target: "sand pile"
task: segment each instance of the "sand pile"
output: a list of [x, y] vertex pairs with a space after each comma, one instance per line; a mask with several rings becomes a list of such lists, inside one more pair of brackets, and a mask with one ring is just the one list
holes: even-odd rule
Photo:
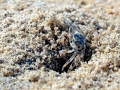
[[[95, 2], [91, 1], [85, 1], [81, 0], [81, 1], [77, 0], [68, 2], [67, 0], [63, 2], [61, 0], [57, 2], [44, 0], [40, 1], [26, 0], [10, 0], [6, 2], [2, 0], [0, 6], [0, 90], [10, 89], [11, 90], [24, 90], [28, 89], [33, 90], [64, 90], [97, 89], [107, 89], [111, 90], [115, 89], [116, 90], [120, 89], [120, 28], [120, 6], [119, 8], [120, 2], [118, 1], [104, 1], [96, 0]], [[68, 66], [65, 71], [61, 72], [61, 68], [65, 63], [74, 53], [66, 53], [67, 50], [72, 49], [69, 42], [69, 38], [65, 36], [61, 38], [62, 34], [64, 33], [68, 34], [70, 25], [71, 24], [65, 23], [69, 21], [77, 25], [83, 33], [86, 39], [86, 45], [87, 47], [85, 53], [84, 59], [79, 66], [67, 73]], [[62, 54], [59, 52], [64, 51]]]

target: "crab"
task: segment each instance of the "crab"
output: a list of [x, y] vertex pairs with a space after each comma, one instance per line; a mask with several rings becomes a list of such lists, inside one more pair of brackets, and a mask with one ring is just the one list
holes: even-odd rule
[[78, 27], [74, 24], [70, 24], [69, 31], [68, 33], [70, 46], [72, 47], [72, 50], [68, 50], [67, 53], [73, 53], [73, 54], [68, 61], [65, 61], [67, 62], [63, 65], [62, 70], [63, 72], [66, 66], [67, 67], [69, 65], [70, 65], [68, 69], [68, 71], [70, 71], [74, 69], [74, 68], [79, 66], [81, 62], [81, 60], [83, 60], [85, 54], [86, 46], [86, 40], [82, 32], [79, 27]]

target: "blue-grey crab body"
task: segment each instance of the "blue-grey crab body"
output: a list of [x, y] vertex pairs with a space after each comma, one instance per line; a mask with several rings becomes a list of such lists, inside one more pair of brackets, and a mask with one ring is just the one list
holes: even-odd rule
[[70, 53], [74, 52], [70, 59], [63, 65], [62, 70], [63, 71], [65, 67], [69, 65], [71, 62], [71, 64], [68, 70], [71, 70], [75, 67], [80, 65], [81, 61], [82, 60], [83, 60], [85, 54], [86, 44], [86, 40], [82, 32], [81, 30], [80, 32], [80, 29], [73, 25], [76, 25], [74, 24], [70, 26], [72, 27], [69, 28], [69, 41], [70, 45], [72, 48], [72, 50], [68, 50], [68, 53]]
[[75, 49], [73, 46], [74, 51], [78, 54], [81, 54], [82, 50], [86, 49], [86, 42], [85, 38], [82, 34], [78, 33], [75, 33], [73, 36], [74, 41], [73, 42], [75, 46]]

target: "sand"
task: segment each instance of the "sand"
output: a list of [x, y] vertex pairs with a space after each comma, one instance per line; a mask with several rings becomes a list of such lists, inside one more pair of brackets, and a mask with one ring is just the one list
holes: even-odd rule
[[[120, 90], [120, 0], [82, 0], [81, 1], [77, 0], [57, 0], [59, 1], [51, 0], [6, 0], [1, 0], [0, 3], [0, 90], [114, 90]], [[80, 61], [80, 65], [71, 71], [67, 72], [68, 66], [65, 71], [61, 71], [62, 67], [65, 63], [74, 53], [66, 53], [67, 50], [71, 49], [68, 37], [61, 37], [64, 32], [68, 35], [69, 31], [68, 31], [70, 26], [69, 21], [73, 24], [73, 23], [79, 27], [86, 39], [86, 49], [84, 59]]]

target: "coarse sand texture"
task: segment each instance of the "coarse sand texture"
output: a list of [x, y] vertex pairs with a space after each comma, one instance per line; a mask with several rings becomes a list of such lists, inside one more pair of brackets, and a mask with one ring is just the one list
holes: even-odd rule
[[[52, 0], [0, 0], [0, 90], [120, 90], [120, 0], [59, 0], [58, 1]], [[74, 54], [74, 52], [77, 52], [77, 49], [70, 53], [67, 52], [73, 49], [71, 41], [73, 40], [70, 36], [75, 34], [70, 32], [70, 28], [74, 26], [74, 25], [79, 28], [77, 30], [81, 32], [84, 37], [86, 41], [84, 55], [83, 52], [79, 54], [84, 56], [80, 59], [78, 55], [73, 58], [73, 62], [76, 60], [75, 64], [71, 62], [62, 70], [62, 69], [65, 64]], [[72, 70], [68, 70], [72, 63], [76, 65]], [[76, 30], [74, 27], [72, 30]]]

